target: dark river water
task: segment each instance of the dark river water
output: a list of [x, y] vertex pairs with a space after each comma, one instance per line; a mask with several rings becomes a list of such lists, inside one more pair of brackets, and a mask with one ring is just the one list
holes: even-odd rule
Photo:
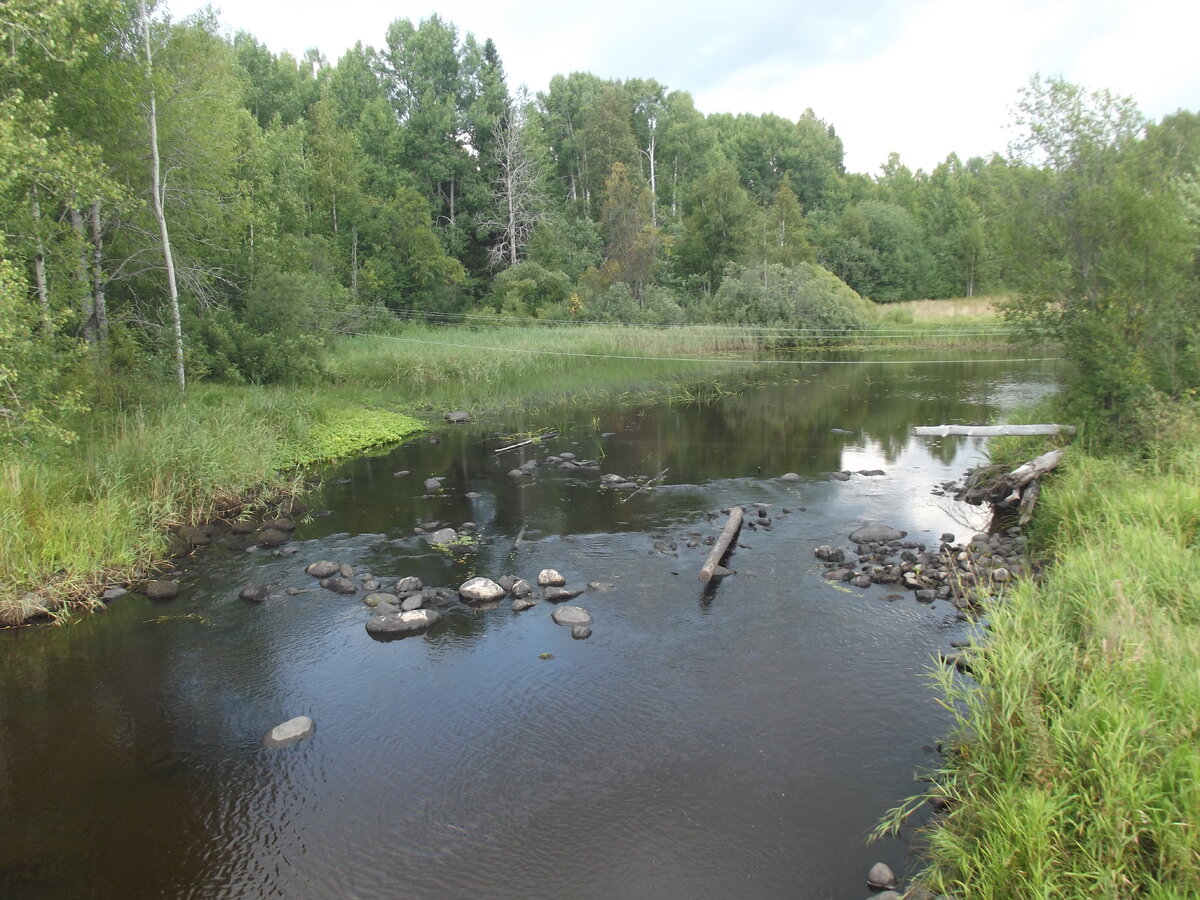
[[[923, 673], [967, 628], [950, 606], [825, 583], [812, 549], [840, 542], [864, 520], [884, 521], [931, 545], [947, 530], [966, 540], [984, 522], [931, 490], [982, 458], [979, 440], [911, 438], [911, 425], [992, 421], [1054, 389], [1053, 363], [924, 361], [777, 366], [711, 389], [703, 403], [543, 405], [535, 412], [485, 417], [334, 468], [308, 502], [319, 512], [296, 530], [291, 557], [233, 551], [220, 542], [179, 564], [180, 596], [157, 604], [133, 594], [70, 628], [25, 628], [0, 635], [0, 897], [575, 898], [863, 898], [869, 866], [880, 859], [902, 873], [914, 865], [905, 841], [865, 842], [883, 812], [916, 790], [913, 775], [937, 762], [930, 749], [949, 721]], [[385, 644], [369, 638], [362, 599], [318, 589], [303, 567], [322, 558], [389, 580], [415, 574], [427, 584], [456, 587], [471, 576], [561, 570], [571, 587], [609, 581], [613, 589], [577, 598], [595, 619], [588, 641], [553, 623], [546, 602], [520, 614], [453, 604], [427, 634]], [[744, 532], [729, 564], [737, 573], [706, 589], [697, 576], [709, 548], [685, 545], [721, 530], [721, 507], [766, 503], [773, 528]], [[479, 545], [456, 555], [430, 548], [413, 528], [431, 522], [478, 525]], [[516, 464], [565, 451], [602, 460], [600, 473], [539, 468], [530, 479], [507, 475]], [[317, 721], [313, 737], [280, 751], [260, 748], [264, 731], [298, 714]], [[655, 475], [666, 469], [661, 487], [631, 496], [600, 489], [600, 474]], [[496, 455], [502, 436], [540, 427], [562, 431], [546, 445]], [[237, 598], [248, 580], [269, 584], [273, 597], [258, 605]], [[827, 472], [874, 469], [887, 473], [833, 481]], [[425, 498], [422, 482], [445, 475], [442, 496]]]

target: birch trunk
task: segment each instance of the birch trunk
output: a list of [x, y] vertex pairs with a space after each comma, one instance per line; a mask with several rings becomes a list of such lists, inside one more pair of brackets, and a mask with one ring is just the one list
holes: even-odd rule
[[150, 25], [145, 0], [140, 0], [140, 10], [142, 19], [146, 70], [149, 86], [149, 102], [148, 121], [150, 134], [152, 207], [159, 231], [167, 274], [169, 300], [172, 316], [177, 382], [181, 391], [186, 390], [186, 382], [183, 339], [176, 276], [170, 241], [168, 225], [164, 209], [157, 124], [156, 94], [153, 85], [153, 67], [150, 43]]
[[100, 200], [93, 202], [91, 209], [92, 261], [92, 307], [97, 335], [101, 345], [107, 340], [108, 332], [106, 301], [106, 290], [103, 269], [103, 237], [100, 210]]
[[35, 242], [35, 252], [34, 259], [35, 281], [41, 314], [43, 331], [48, 335], [53, 332], [53, 322], [51, 314], [46, 276], [44, 250], [41, 231], [41, 217], [40, 202], [36, 185], [31, 188], [31, 211], [33, 223]]

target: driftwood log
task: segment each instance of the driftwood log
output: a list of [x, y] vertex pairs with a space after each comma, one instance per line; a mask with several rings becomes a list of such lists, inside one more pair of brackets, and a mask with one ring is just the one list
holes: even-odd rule
[[707, 583], [713, 576], [737, 535], [741, 527], [744, 514], [743, 508], [735, 506], [731, 508], [729, 517], [699, 574], [700, 581]]
[[1031, 517], [1040, 491], [1039, 479], [1058, 465], [1066, 451], [1061, 448], [1046, 453], [1005, 474], [993, 467], [976, 470], [971, 474], [963, 488], [955, 494], [955, 499], [976, 505], [989, 502], [996, 508], [1017, 508], [1020, 512], [1020, 524], [1026, 524]]
[[1076, 434], [1076, 426], [1055, 424], [1004, 425], [996, 426], [968, 425], [947, 425], [934, 426], [915, 426], [911, 432], [917, 436], [942, 436], [955, 435], [978, 436], [1012, 436]]

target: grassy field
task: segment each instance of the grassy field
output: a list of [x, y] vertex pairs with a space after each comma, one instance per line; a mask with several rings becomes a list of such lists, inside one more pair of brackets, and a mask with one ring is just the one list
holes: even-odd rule
[[1200, 896], [1200, 449], [1200, 427], [1192, 419], [1152, 461], [1070, 456], [1066, 472], [1046, 488], [1036, 521], [1036, 537], [1052, 563], [1043, 582], [1023, 584], [989, 611], [990, 633], [972, 659], [976, 686], [945, 670], [938, 675], [945, 704], [956, 715], [957, 731], [932, 791], [949, 803], [949, 810], [926, 834], [930, 865], [922, 880], [936, 891], [983, 900], [1018, 898], [1179, 898]]
[[917, 300], [894, 303], [881, 308], [881, 315], [920, 324], [929, 323], [995, 323], [999, 321], [999, 314], [995, 305], [1008, 298], [1003, 296], [968, 297], [936, 300]]

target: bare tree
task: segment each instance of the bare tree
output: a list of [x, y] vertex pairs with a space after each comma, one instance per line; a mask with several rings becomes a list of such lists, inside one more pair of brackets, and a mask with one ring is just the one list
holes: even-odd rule
[[497, 216], [495, 221], [485, 223], [499, 231], [498, 240], [489, 251], [489, 264], [492, 268], [516, 264], [532, 236], [544, 210], [540, 161], [537, 152], [531, 145], [525, 120], [515, 112], [500, 120], [495, 127], [492, 155], [498, 171], [494, 187]]
[[140, 9], [143, 31], [146, 76], [149, 90], [148, 107], [148, 120], [150, 135], [152, 208], [158, 226], [168, 283], [168, 290], [174, 336], [177, 382], [181, 391], [186, 389], [183, 338], [176, 276], [167, 221], [164, 209], [164, 185], [162, 179], [158, 137], [156, 95], [153, 78], [153, 63], [150, 38], [150, 21], [145, 0], [140, 0]]

